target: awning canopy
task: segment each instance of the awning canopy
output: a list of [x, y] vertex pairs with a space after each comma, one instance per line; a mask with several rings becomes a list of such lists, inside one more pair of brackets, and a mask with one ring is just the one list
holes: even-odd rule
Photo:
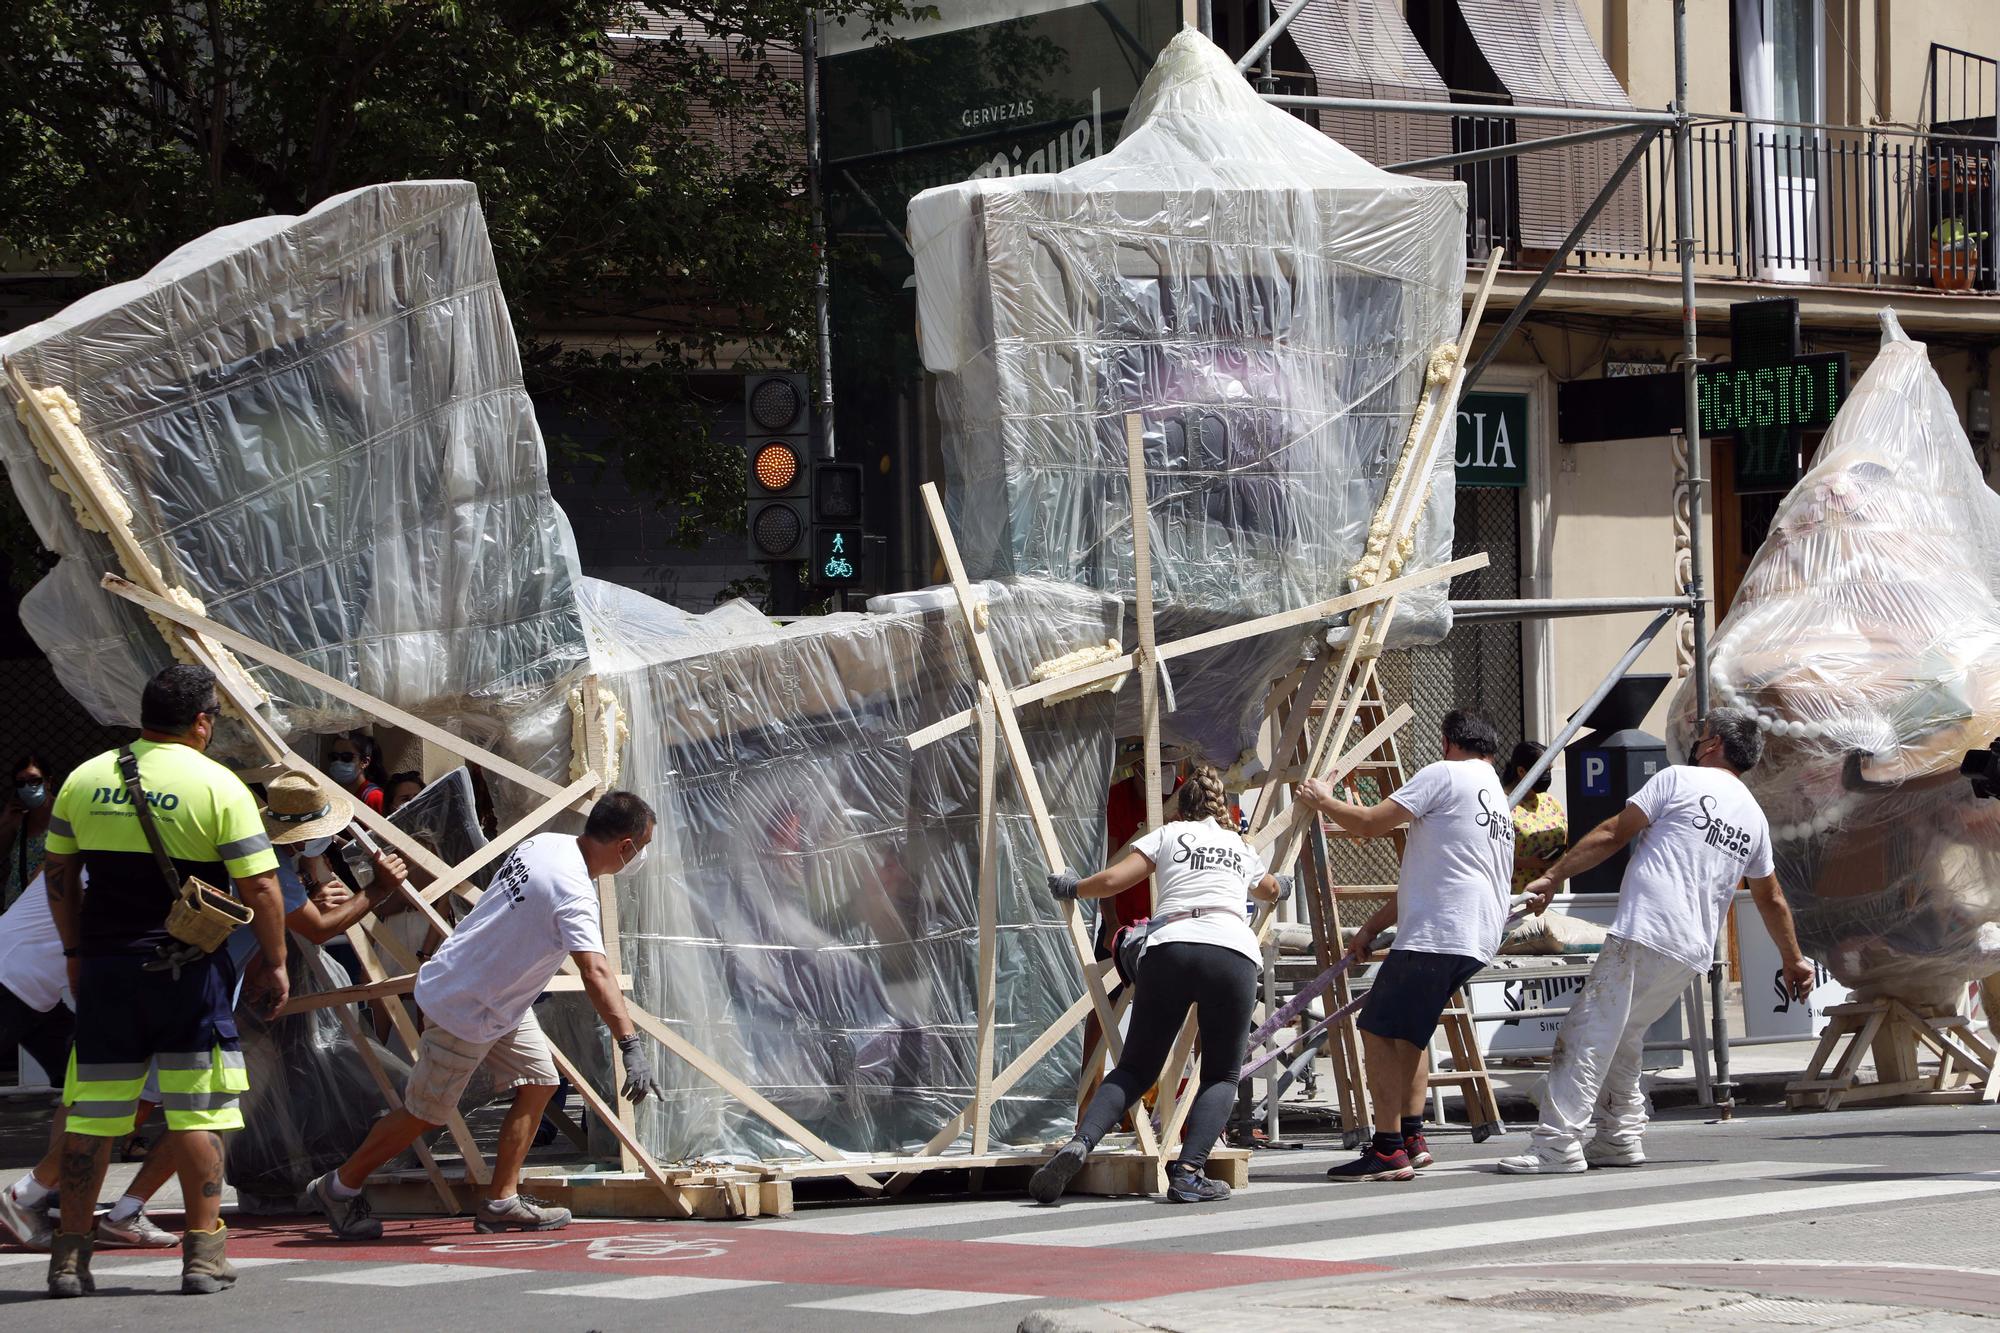
[[[1393, 0], [1314, 0], [1287, 28], [1315, 79], [1320, 96], [1449, 101], [1450, 92], [1405, 20], [1401, 5]], [[1450, 153], [1453, 142], [1449, 117], [1398, 113], [1320, 109], [1320, 127], [1346, 147], [1378, 166]], [[1450, 178], [1450, 171], [1425, 173]]]

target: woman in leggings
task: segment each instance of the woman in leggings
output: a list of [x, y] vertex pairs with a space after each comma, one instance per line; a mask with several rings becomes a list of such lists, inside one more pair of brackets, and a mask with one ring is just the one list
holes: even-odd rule
[[1176, 820], [1140, 836], [1117, 864], [1085, 879], [1066, 868], [1049, 876], [1050, 891], [1058, 898], [1106, 899], [1157, 874], [1158, 898], [1138, 971], [1133, 1012], [1121, 1060], [1091, 1100], [1075, 1137], [1033, 1176], [1031, 1195], [1045, 1205], [1058, 1199], [1097, 1143], [1157, 1081], [1190, 1003], [1196, 1007], [1202, 1046], [1199, 1088], [1193, 1099], [1179, 1158], [1169, 1169], [1168, 1199], [1179, 1204], [1227, 1199], [1228, 1187], [1203, 1175], [1209, 1150], [1221, 1135], [1234, 1102], [1261, 968], [1261, 951], [1246, 918], [1246, 896], [1273, 903], [1290, 885], [1267, 872], [1263, 859], [1235, 832], [1220, 775], [1212, 767], [1198, 766], [1178, 791]]

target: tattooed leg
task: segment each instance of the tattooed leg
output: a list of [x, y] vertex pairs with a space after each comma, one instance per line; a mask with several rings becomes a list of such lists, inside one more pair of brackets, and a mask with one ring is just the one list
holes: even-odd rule
[[92, 1228], [98, 1193], [107, 1170], [111, 1140], [106, 1137], [66, 1132], [61, 1150], [59, 1168], [59, 1189], [61, 1200], [61, 1231], [79, 1235], [89, 1232]]
[[167, 1138], [173, 1146], [179, 1170], [187, 1227], [192, 1230], [211, 1232], [219, 1222], [223, 1181], [223, 1155], [220, 1137], [213, 1132], [204, 1130], [172, 1131]]

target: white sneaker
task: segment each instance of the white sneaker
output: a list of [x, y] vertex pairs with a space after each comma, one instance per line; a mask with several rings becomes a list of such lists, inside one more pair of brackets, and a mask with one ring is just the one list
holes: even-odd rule
[[1641, 1143], [1620, 1144], [1600, 1139], [1593, 1139], [1584, 1146], [1584, 1155], [1587, 1165], [1592, 1168], [1619, 1167], [1637, 1167], [1645, 1164], [1646, 1158]]
[[170, 1248], [180, 1245], [180, 1237], [155, 1224], [141, 1211], [122, 1221], [113, 1221], [109, 1213], [100, 1216], [97, 1220], [97, 1244], [101, 1246], [118, 1246], [144, 1248]]
[[16, 1242], [31, 1250], [46, 1251], [51, 1248], [54, 1230], [42, 1207], [31, 1209], [21, 1204], [14, 1195], [11, 1187], [0, 1187], [0, 1239], [4, 1239], [9, 1232]]
[[1506, 1174], [1569, 1174], [1586, 1172], [1588, 1165], [1581, 1150], [1572, 1148], [1568, 1153], [1538, 1145], [1527, 1153], [1501, 1159], [1498, 1164], [1499, 1171]]

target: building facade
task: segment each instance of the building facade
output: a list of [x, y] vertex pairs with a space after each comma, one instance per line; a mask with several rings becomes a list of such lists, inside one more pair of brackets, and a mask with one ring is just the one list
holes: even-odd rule
[[[1688, 0], [1689, 105], [1697, 115], [1691, 180], [1702, 359], [1730, 360], [1732, 305], [1777, 297], [1797, 301], [1801, 353], [1845, 352], [1851, 378], [1874, 356], [1878, 310], [1888, 305], [1930, 350], [1984, 463], [1991, 464], [1987, 384], [2000, 327], [1993, 234], [2000, 149], [2000, 26], [1986, 0]], [[1570, 383], [1670, 370], [1682, 347], [1675, 172], [1670, 135], [1651, 141], [1601, 204], [1598, 196], [1640, 140], [1628, 132], [1468, 166], [1417, 169], [1468, 184], [1467, 266], [1497, 246], [1505, 257], [1474, 357], [1593, 205], [1598, 209], [1578, 244], [1461, 407], [1457, 545], [1491, 555], [1490, 569], [1453, 587], [1455, 598], [1665, 596], [1675, 594], [1675, 449], [1654, 415], [1564, 429]], [[828, 214], [836, 235], [834, 358], [842, 447], [871, 450], [873, 523], [890, 533], [894, 578], [911, 587], [936, 577], [914, 499], [918, 482], [939, 475], [937, 418], [911, 339], [915, 311], [902, 208], [917, 190], [977, 173], [1056, 171], [1111, 146], [1149, 61], [1195, 8], [1182, 0], [998, 1], [951, 6], [945, 23], [888, 51], [833, 33], [824, 58]], [[1262, 90], [1282, 95], [1660, 111], [1674, 99], [1672, 5], [1662, 0], [1313, 0], [1250, 75]], [[1647, 617], [1626, 615], [1461, 626], [1442, 647], [1408, 653], [1384, 679], [1429, 718], [1456, 702], [1485, 708], [1508, 737], [1549, 738], [1629, 646]], [[1782, 495], [1810, 461], [1815, 433], [1769, 433], [1704, 440], [1704, 576], [1719, 620]], [[1575, 136], [1604, 122], [1301, 107], [1294, 111], [1377, 164], [1389, 167], [1528, 137]], [[1213, 35], [1233, 55], [1248, 49], [1273, 5], [1217, 0]], [[1663, 633], [1634, 670], [1674, 673], [1675, 646]], [[1430, 758], [1432, 727], [1412, 728], [1409, 759]], [[1669, 689], [1646, 721], [1658, 733]]]

